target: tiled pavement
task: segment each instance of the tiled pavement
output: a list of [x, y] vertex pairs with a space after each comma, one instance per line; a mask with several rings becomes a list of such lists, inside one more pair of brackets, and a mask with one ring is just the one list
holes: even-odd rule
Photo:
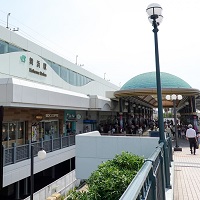
[[[182, 151], [174, 151], [173, 160], [172, 165], [173, 165], [171, 174], [172, 178], [171, 183], [172, 181], [173, 200], [200, 200], [200, 149], [196, 149], [196, 155], [191, 154], [190, 151], [189, 147], [189, 143], [187, 140], [183, 139], [178, 139], [178, 144], [181, 148], [182, 146]], [[175, 146], [174, 142], [172, 146]]]

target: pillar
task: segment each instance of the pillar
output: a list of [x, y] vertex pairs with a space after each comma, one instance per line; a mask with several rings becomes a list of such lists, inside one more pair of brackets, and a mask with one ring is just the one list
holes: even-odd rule
[[28, 195], [28, 178], [25, 178], [24, 181], [24, 194], [25, 196]]
[[122, 102], [122, 98], [120, 98], [119, 101], [119, 118], [120, 130], [124, 129], [123, 128], [123, 114], [122, 110], [123, 110]]
[[20, 183], [18, 180], [15, 184], [15, 197], [16, 199], [20, 199]]

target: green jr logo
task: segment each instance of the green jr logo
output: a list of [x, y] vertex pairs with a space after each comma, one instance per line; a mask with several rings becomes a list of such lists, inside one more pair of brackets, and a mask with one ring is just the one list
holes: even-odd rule
[[26, 56], [24, 55], [20, 56], [21, 63], [22, 62], [24, 62], [24, 64], [26, 60]]

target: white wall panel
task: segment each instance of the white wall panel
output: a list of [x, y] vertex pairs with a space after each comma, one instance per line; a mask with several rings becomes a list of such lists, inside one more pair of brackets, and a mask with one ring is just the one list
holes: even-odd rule
[[0, 69], [1, 72], [0, 73], [5, 74], [3, 73], [8, 74], [10, 74], [9, 63], [10, 59], [9, 58], [9, 54], [3, 54], [4, 55], [1, 55], [0, 60], [1, 66], [0, 67], [1, 71]]
[[2, 39], [2, 40], [10, 42], [10, 34], [13, 32], [11, 31], [10, 30], [6, 28], [1, 26], [0, 29], [1, 34], [0, 35], [0, 39]]
[[0, 89], [1, 93], [0, 91], [0, 96], [1, 102], [7, 102], [7, 79], [0, 79]]
[[36, 44], [31, 41], [28, 40], [27, 45], [28, 43], [27, 47], [28, 45], [28, 50], [33, 53], [39, 55], [43, 54], [42, 53], [42, 47], [40, 47], [40, 46]]
[[28, 47], [28, 41], [23, 38], [19, 35], [12, 31], [11, 30], [10, 38], [10, 42], [13, 44], [19, 43], [21, 48], [23, 49], [27, 49]]
[[41, 51], [41, 57], [48, 59], [46, 60], [51, 60], [52, 62], [53, 58], [53, 53], [47, 49], [42, 48]]
[[76, 173], [78, 179], [87, 179], [93, 171], [97, 169], [99, 164], [107, 160], [114, 158], [116, 154], [120, 154], [124, 151], [132, 152], [134, 154], [148, 158], [153, 152], [158, 145], [159, 138], [147, 137], [142, 137], [120, 136], [101, 136], [98, 131], [82, 134], [76, 136]]

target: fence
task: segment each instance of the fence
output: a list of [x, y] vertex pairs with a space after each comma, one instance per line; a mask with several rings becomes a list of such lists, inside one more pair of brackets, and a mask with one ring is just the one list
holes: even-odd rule
[[[167, 184], [164, 182], [166, 182], [165, 165], [166, 164], [164, 158], [163, 153], [164, 155], [164, 143], [160, 143], [159, 145], [154, 152], [145, 162], [141, 169], [130, 184], [124, 193], [121, 197], [120, 200], [127, 200], [125, 199], [134, 200], [144, 200], [142, 199], [149, 200], [161, 200], [159, 199], [165, 200], [165, 188]], [[172, 149], [171, 138], [167, 138], [166, 140], [166, 144], [168, 148], [169, 167], [170, 165], [171, 167], [172, 155]]]
[[31, 143], [29, 140], [29, 143], [24, 145], [16, 146], [16, 143], [13, 143], [12, 147], [3, 150], [3, 161], [4, 166], [5, 166], [19, 162], [31, 158], [31, 145], [34, 145], [34, 156], [37, 156], [38, 151], [42, 148], [48, 153], [48, 152], [52, 152], [57, 150], [60, 149], [74, 145], [75, 145], [75, 135], [68, 135], [70, 136], [66, 136], [53, 139], [53, 137], [49, 140], [45, 140], [45, 141], [42, 139], [38, 142]]

